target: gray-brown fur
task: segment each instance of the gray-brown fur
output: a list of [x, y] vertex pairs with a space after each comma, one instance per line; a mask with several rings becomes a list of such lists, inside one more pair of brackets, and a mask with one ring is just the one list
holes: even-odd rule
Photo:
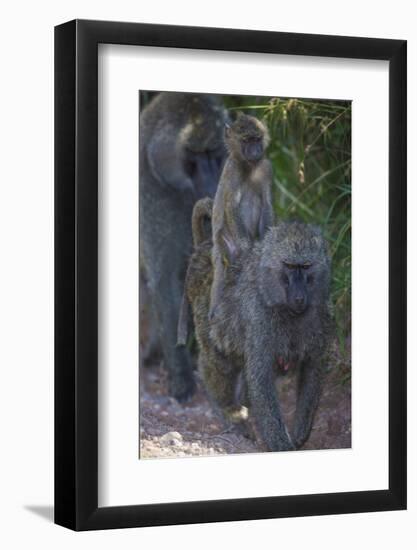
[[192, 218], [192, 225], [193, 241], [194, 247], [196, 247], [207, 239], [211, 239], [211, 222], [213, 206], [213, 199], [209, 197], [197, 201], [193, 209]]
[[[296, 222], [279, 224], [268, 231], [264, 239], [242, 254], [231, 268], [227, 270], [223, 296], [215, 322], [209, 323], [210, 290], [213, 278], [210, 240], [197, 247], [190, 260], [187, 275], [186, 293], [192, 307], [196, 334], [200, 350], [199, 367], [203, 381], [211, 397], [229, 421], [236, 422], [245, 418], [246, 412], [241, 403], [236, 402], [236, 388], [239, 375], [243, 373], [248, 399], [249, 415], [261, 444], [271, 451], [291, 450], [300, 447], [308, 438], [319, 399], [324, 366], [333, 331], [328, 302], [329, 296], [330, 264], [326, 244], [319, 230], [315, 227]], [[291, 436], [285, 426], [275, 385], [276, 367], [279, 359], [294, 366], [298, 369], [297, 406]], [[300, 305], [299, 298], [304, 291], [304, 303]]]
[[231, 264], [244, 249], [251, 246], [255, 240], [261, 239], [273, 222], [273, 212], [271, 200], [271, 191], [272, 171], [270, 162], [264, 156], [269, 140], [268, 130], [261, 121], [251, 116], [240, 114], [234, 123], [225, 130], [225, 139], [228, 155], [214, 200], [212, 223], [213, 237], [213, 248], [212, 257], [214, 269], [214, 279], [211, 293], [210, 318], [215, 317], [222, 296], [227, 266]]
[[223, 131], [226, 115], [225, 110], [216, 96], [165, 92], [155, 96], [140, 114], [140, 142], [139, 146], [140, 164], [139, 184], [140, 188], [140, 230], [141, 252], [146, 267], [146, 276], [151, 294], [152, 307], [155, 312], [164, 362], [169, 374], [170, 393], [182, 402], [190, 397], [195, 389], [190, 357], [186, 349], [176, 347], [177, 325], [187, 261], [192, 249], [191, 215], [194, 203], [200, 198], [214, 195], [217, 185], [224, 156]]
[[[213, 199], [207, 197], [198, 201], [197, 201], [193, 209], [192, 220], [193, 243], [195, 248], [208, 239], [211, 241], [211, 222], [213, 203]], [[178, 324], [177, 339], [177, 346], [185, 346], [187, 342], [188, 336], [190, 306], [185, 289], [184, 289], [181, 305]], [[187, 281], [184, 285], [187, 286]]]

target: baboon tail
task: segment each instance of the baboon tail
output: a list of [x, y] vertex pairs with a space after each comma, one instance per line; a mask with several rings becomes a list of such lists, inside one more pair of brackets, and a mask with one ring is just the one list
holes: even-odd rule
[[177, 330], [177, 346], [185, 346], [187, 342], [188, 336], [189, 316], [190, 308], [190, 304], [187, 296], [186, 287], [184, 291], [181, 304], [178, 323]]
[[197, 246], [206, 240], [211, 238], [211, 222], [213, 203], [213, 199], [206, 197], [196, 202], [193, 209], [192, 218], [192, 229], [194, 246]]

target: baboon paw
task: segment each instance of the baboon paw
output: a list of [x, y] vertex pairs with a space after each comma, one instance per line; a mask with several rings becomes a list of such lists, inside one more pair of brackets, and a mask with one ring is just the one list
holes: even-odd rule
[[179, 403], [184, 404], [190, 401], [195, 393], [196, 385], [192, 377], [178, 381], [172, 381], [170, 385], [170, 393]]
[[271, 434], [270, 433], [270, 437], [266, 436], [259, 438], [261, 443], [263, 443], [269, 452], [276, 452], [295, 451], [296, 447], [292, 439], [281, 436], [282, 437], [276, 437]]
[[267, 445], [268, 450], [271, 452], [280, 452], [295, 451], [296, 449], [295, 445], [291, 442], [285, 441], [287, 442], [280, 441], [275, 444], [269, 445]]

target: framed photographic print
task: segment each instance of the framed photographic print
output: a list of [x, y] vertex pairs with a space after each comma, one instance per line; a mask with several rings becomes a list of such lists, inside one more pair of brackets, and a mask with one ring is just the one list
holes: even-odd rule
[[75, 530], [115, 528], [406, 509], [406, 41], [77, 20], [57, 26], [55, 33], [55, 522]]

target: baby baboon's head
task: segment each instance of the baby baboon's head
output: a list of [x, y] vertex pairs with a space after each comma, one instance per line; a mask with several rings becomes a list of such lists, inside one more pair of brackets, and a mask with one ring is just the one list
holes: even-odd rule
[[259, 120], [255, 117], [239, 113], [235, 122], [231, 125], [226, 125], [225, 134], [225, 142], [230, 154], [240, 160], [253, 164], [258, 162], [263, 158], [265, 151], [269, 144], [269, 135], [266, 126]]
[[260, 272], [259, 281], [261, 294], [267, 306], [283, 308], [295, 315], [301, 315], [311, 306], [327, 302], [329, 292], [330, 272], [330, 262], [327, 250], [327, 245], [319, 228], [298, 222], [284, 222], [270, 229], [261, 243], [261, 260], [259, 266]]

